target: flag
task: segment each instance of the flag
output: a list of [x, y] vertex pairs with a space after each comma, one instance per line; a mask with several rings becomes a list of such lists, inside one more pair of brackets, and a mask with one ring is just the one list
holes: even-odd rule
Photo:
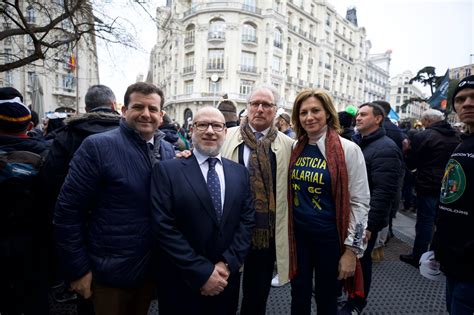
[[74, 55], [75, 54], [71, 54], [71, 55], [68, 62], [69, 67], [71, 71], [74, 71], [76, 67], [76, 59]]
[[447, 109], [446, 108], [447, 102], [447, 98], [449, 83], [449, 70], [448, 68], [445, 75], [440, 84], [435, 92], [428, 101], [427, 101], [431, 108], [443, 110]]

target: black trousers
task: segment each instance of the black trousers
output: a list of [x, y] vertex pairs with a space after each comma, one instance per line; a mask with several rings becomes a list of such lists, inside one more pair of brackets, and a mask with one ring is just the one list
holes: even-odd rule
[[267, 302], [268, 297], [271, 285], [271, 281], [273, 276], [274, 265], [276, 260], [275, 241], [274, 240], [270, 240], [271, 247], [267, 249], [251, 249], [245, 261], [243, 276], [243, 296], [240, 314], [243, 315], [265, 315]]

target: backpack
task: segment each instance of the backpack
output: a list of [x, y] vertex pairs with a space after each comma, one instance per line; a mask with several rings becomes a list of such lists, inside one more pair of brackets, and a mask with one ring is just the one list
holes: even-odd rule
[[36, 198], [38, 174], [43, 163], [43, 159], [40, 155], [27, 151], [13, 151], [7, 152], [0, 149], [0, 199], [2, 203], [0, 214], [0, 235], [15, 233], [20, 233], [30, 228], [35, 221], [35, 215], [33, 209], [39, 205], [35, 204]]

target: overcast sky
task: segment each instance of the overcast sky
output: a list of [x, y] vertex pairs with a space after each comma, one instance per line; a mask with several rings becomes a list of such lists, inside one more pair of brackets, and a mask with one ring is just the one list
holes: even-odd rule
[[[359, 26], [365, 27], [367, 34], [367, 39], [371, 41], [372, 46], [371, 53], [382, 53], [389, 49], [393, 50], [390, 70], [391, 77], [410, 69], [414, 73], [425, 66], [436, 66], [437, 75], [443, 75], [447, 68], [459, 67], [474, 62], [474, 0], [331, 0], [338, 13], [345, 17], [346, 9], [350, 6], [356, 6]], [[138, 74], [142, 73], [146, 79], [150, 52], [156, 40], [156, 29], [152, 20], [142, 8], [135, 4], [131, 7], [127, 2], [111, 1], [108, 7], [110, 16], [120, 16], [125, 17], [131, 22], [130, 30], [135, 33], [142, 48], [139, 50], [127, 49], [117, 46], [106, 48], [99, 43], [99, 67], [101, 83], [111, 87], [121, 102], [126, 87], [135, 81]], [[153, 16], [156, 6], [165, 2], [164, 0], [148, 0], [144, 5]]]

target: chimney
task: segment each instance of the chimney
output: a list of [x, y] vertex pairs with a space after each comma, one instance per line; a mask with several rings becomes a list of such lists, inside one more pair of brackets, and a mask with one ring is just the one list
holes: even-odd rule
[[350, 22], [356, 26], [358, 26], [357, 20], [357, 16], [356, 7], [349, 7], [347, 10], [346, 15], [346, 19]]

